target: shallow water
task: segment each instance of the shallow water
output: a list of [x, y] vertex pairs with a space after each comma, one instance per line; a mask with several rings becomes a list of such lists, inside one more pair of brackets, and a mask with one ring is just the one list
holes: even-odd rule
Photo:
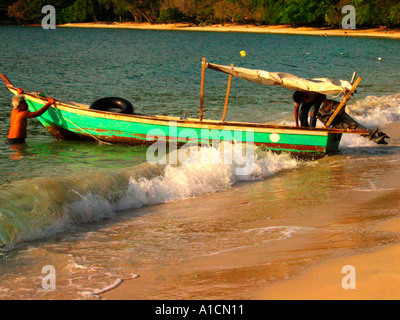
[[[313, 162], [300, 162], [285, 156], [258, 150], [253, 173], [246, 176], [236, 175], [236, 164], [218, 163], [211, 165], [154, 166], [146, 163], [146, 148], [56, 141], [34, 120], [29, 122], [28, 144], [18, 148], [0, 145], [0, 241], [0, 299], [98, 298], [93, 292], [122, 278], [132, 289], [122, 286], [128, 297], [139, 299], [164, 298], [251, 298], [256, 288], [267, 286], [274, 281], [297, 274], [309, 266], [329, 257], [376, 249], [399, 241], [397, 235], [373, 231], [376, 221], [397, 216], [399, 186], [397, 172], [400, 159], [400, 138], [396, 132], [392, 134], [389, 146], [378, 146], [358, 136], [344, 135], [339, 154]], [[398, 40], [251, 34], [59, 28], [55, 31], [38, 28], [0, 27], [0, 70], [18, 86], [30, 90], [43, 90], [47, 95], [89, 104], [98, 98], [117, 95], [132, 101], [137, 111], [162, 114], [198, 116], [201, 56], [217, 63], [288, 72], [307, 77], [350, 78], [355, 69], [363, 78], [355, 103], [349, 107], [350, 114], [370, 128], [398, 121], [400, 113]], [[235, 79], [231, 91], [228, 119], [263, 122], [272, 121], [291, 123], [293, 107], [289, 92], [283, 89], [269, 88]], [[227, 80], [226, 76], [206, 71], [206, 118], [221, 117]], [[8, 132], [11, 93], [1, 86], [0, 105], [0, 134], [4, 140]], [[42, 267], [51, 264], [56, 270], [57, 290], [45, 292], [42, 288]], [[240, 50], [246, 50], [246, 58], [240, 58]], [[209, 148], [205, 152], [213, 153], [221, 150]]]
[[[399, 241], [398, 235], [373, 230], [375, 223], [398, 215], [399, 193], [398, 175], [392, 176], [400, 162], [399, 155], [375, 154], [361, 155], [357, 153], [330, 157], [311, 163], [304, 163], [263, 180], [236, 184], [226, 190], [200, 195], [194, 198], [120, 212], [102, 221], [72, 224], [64, 231], [40, 240], [21, 243], [11, 250], [4, 251], [1, 265], [3, 298], [64, 298], [68, 299], [95, 298], [94, 289], [106, 287], [121, 278], [132, 287], [122, 298], [147, 299], [217, 299], [221, 298], [250, 299], [257, 289], [265, 287], [277, 280], [292, 276], [309, 266], [331, 257], [373, 250]], [[57, 290], [47, 292], [41, 289], [41, 268], [45, 265], [53, 265], [57, 272]], [[103, 204], [92, 198], [98, 208]], [[135, 275], [140, 275], [137, 279], [129, 280]]]

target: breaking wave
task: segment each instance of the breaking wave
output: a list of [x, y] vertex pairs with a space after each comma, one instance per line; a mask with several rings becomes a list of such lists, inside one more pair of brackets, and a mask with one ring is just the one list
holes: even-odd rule
[[[398, 94], [379, 97], [373, 96], [369, 96], [364, 99], [355, 102], [354, 104], [347, 107], [347, 111], [351, 117], [361, 124], [370, 129], [379, 128], [389, 123], [395, 122], [400, 120], [400, 93]], [[374, 147], [378, 146], [373, 142], [356, 134], [344, 134], [341, 143], [341, 147], [349, 148], [358, 147]]]
[[[238, 174], [238, 170], [243, 166], [243, 161], [239, 163], [232, 157], [232, 162], [227, 162], [223, 143], [217, 147], [200, 147], [200, 154], [206, 158], [220, 159], [214, 155], [223, 154], [225, 158], [209, 163], [195, 160], [199, 153], [198, 147], [189, 147], [191, 155], [184, 164], [157, 164], [143, 163], [133, 167], [107, 172], [90, 173], [85, 176], [55, 177], [38, 178], [16, 181], [1, 190], [0, 197], [0, 247], [8, 248], [19, 242], [45, 238], [60, 232], [68, 230], [77, 225], [114, 217], [118, 211], [136, 209], [140, 207], [185, 199], [203, 194], [226, 190], [236, 183], [243, 181], [259, 180], [273, 175], [283, 170], [295, 168], [300, 163], [286, 154], [276, 154], [258, 147], [253, 154], [243, 153], [245, 162], [252, 165], [251, 172], [244, 174]], [[348, 106], [348, 112], [357, 121], [369, 128], [380, 127], [388, 123], [400, 120], [400, 94], [381, 97], [368, 97]], [[377, 145], [357, 135], [345, 134], [340, 145], [345, 148], [362, 147], [373, 147]], [[240, 143], [235, 148], [243, 148]]]
[[381, 127], [386, 124], [398, 121], [400, 120], [400, 93], [396, 94], [387, 96], [378, 97], [374, 96], [369, 96], [362, 100], [356, 102], [352, 105], [348, 105], [349, 114], [357, 121], [369, 128], [377, 127]]
[[[140, 207], [185, 199], [207, 193], [217, 192], [227, 189], [237, 182], [263, 179], [285, 169], [291, 169], [297, 166], [298, 162], [286, 154], [279, 155], [259, 148], [252, 154], [244, 154], [246, 160], [253, 164], [251, 173], [244, 175], [237, 175], [237, 168], [243, 165], [233, 161], [229, 163], [223, 161], [208, 163], [189, 161], [182, 164], [157, 164], [143, 163], [134, 167], [122, 169], [111, 172], [101, 172], [93, 173], [82, 176], [51, 178], [36, 178], [28, 180], [16, 181], [0, 193], [0, 246], [8, 248], [19, 242], [45, 238], [60, 232], [68, 230], [80, 224], [114, 217], [118, 211], [141, 208]], [[223, 144], [217, 147], [201, 147], [202, 156], [208, 157], [221, 151]], [[190, 151], [195, 155], [199, 147], [189, 147]]]

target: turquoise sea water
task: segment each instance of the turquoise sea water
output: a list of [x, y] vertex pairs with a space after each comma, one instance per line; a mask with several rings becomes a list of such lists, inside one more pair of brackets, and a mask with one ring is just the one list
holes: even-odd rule
[[[121, 96], [131, 101], [138, 112], [158, 114], [198, 116], [201, 58], [205, 57], [212, 62], [228, 65], [233, 62], [236, 66], [291, 73], [308, 78], [321, 77], [350, 79], [354, 70], [363, 77], [357, 98], [361, 99], [367, 96], [388, 96], [400, 92], [398, 74], [400, 61], [398, 40], [333, 37], [224, 33], [129, 30], [59, 28], [55, 30], [44, 30], [38, 27], [0, 27], [0, 44], [1, 48], [0, 69], [16, 86], [35, 91], [42, 91], [48, 95], [87, 104], [106, 96]], [[262, 86], [239, 79], [233, 79], [227, 119], [232, 120], [262, 122], [292, 119], [293, 105], [290, 92], [286, 89]], [[56, 143], [37, 121], [31, 121], [29, 147], [22, 149], [33, 154], [39, 154], [46, 164], [46, 154], [56, 155], [58, 148], [76, 157], [82, 152], [81, 148], [89, 148], [86, 161], [90, 162], [91, 152], [98, 153], [98, 148], [90, 144], [86, 146], [71, 144], [51, 146]], [[205, 117], [215, 119], [221, 118], [226, 89], [227, 76], [208, 69], [206, 76], [205, 99]], [[1, 115], [0, 134], [4, 139], [8, 132], [11, 94], [3, 86], [0, 98]], [[11, 151], [3, 146], [1, 166], [9, 166], [7, 159]], [[53, 168], [51, 158], [49, 172], [55, 169], [62, 170], [58, 164]], [[240, 50], [245, 50], [247, 54], [244, 58], [240, 56]], [[38, 171], [33, 169], [27, 174], [34, 175]]]
[[[280, 200], [290, 207], [293, 201], [304, 208], [308, 202], [292, 196], [293, 178], [301, 189], [307, 178], [302, 172], [309, 164], [300, 163], [285, 156], [265, 155], [256, 160], [256, 172], [251, 177], [237, 177], [231, 167], [153, 167], [146, 164], [145, 148], [56, 141], [36, 120], [30, 120], [27, 145], [15, 148], [0, 143], [0, 243], [3, 247], [0, 252], [0, 298], [8, 297], [10, 286], [21, 288], [12, 298], [29, 297], [29, 281], [15, 280], [19, 271], [26, 278], [37, 277], [24, 268], [26, 258], [38, 267], [43, 261], [42, 250], [61, 253], [80, 251], [75, 255], [82, 265], [85, 256], [93, 261], [125, 257], [128, 252], [133, 252], [138, 266], [152, 267], [151, 259], [166, 261], [168, 254], [173, 253], [182, 259], [189, 259], [196, 255], [216, 255], [252, 244], [291, 238], [296, 232], [308, 234], [307, 223], [294, 215], [293, 225], [286, 225], [288, 217], [274, 217], [274, 227], [268, 225], [268, 213], [261, 219], [260, 208], [269, 208], [264, 199], [257, 205], [265, 193], [277, 200], [286, 192], [284, 186], [288, 182], [289, 196]], [[289, 73], [309, 78], [323, 77], [349, 80], [355, 70], [362, 79], [354, 104], [350, 106], [352, 116], [371, 128], [400, 120], [400, 41], [387, 39], [229, 33], [62, 28], [44, 30], [38, 27], [0, 27], [0, 70], [18, 87], [31, 91], [41, 91], [52, 97], [88, 104], [107, 96], [119, 96], [131, 101], [137, 111], [145, 113], [196, 117], [198, 113], [202, 56], [215, 63]], [[250, 228], [242, 232], [246, 235], [254, 235], [241, 244], [237, 239], [237, 233], [228, 231], [236, 224], [244, 223], [236, 211], [225, 230], [213, 229], [221, 217], [211, 218], [210, 224], [201, 208], [187, 205], [172, 218], [165, 208], [160, 217], [138, 209], [200, 196], [205, 202], [210, 193], [210, 208], [224, 196], [216, 196], [215, 192], [227, 192], [231, 200], [239, 196], [230, 188], [239, 187], [244, 180], [268, 181], [262, 187], [258, 184], [246, 188], [255, 188], [253, 203], [255, 216], [245, 216], [252, 221], [259, 219], [266, 224], [264, 229]], [[262, 86], [233, 78], [227, 120], [263, 122], [292, 122], [293, 105], [290, 91], [279, 88]], [[396, 142], [384, 150], [360, 138], [352, 136], [343, 138], [340, 156], [310, 165], [319, 173], [332, 169], [338, 186], [342, 175], [335, 170], [336, 166], [368, 166], [371, 157], [392, 166], [399, 161], [399, 150]], [[219, 119], [222, 115], [228, 76], [207, 69], [205, 92], [205, 118]], [[0, 86], [0, 139], [5, 140], [8, 132], [12, 96], [5, 86]], [[371, 188], [376, 182], [372, 174], [357, 181], [348, 181], [351, 189], [363, 188], [365, 180]], [[204, 232], [201, 236], [205, 249], [196, 241], [196, 234], [187, 230], [192, 218]], [[67, 285], [59, 297], [75, 298], [81, 296]], [[156, 219], [168, 220], [170, 228], [161, 231]], [[127, 251], [113, 254], [121, 244], [114, 237], [117, 232]], [[94, 223], [106, 218], [116, 222], [103, 227]], [[100, 254], [98, 249], [103, 240], [113, 243]], [[233, 203], [227, 203], [215, 211], [222, 212], [229, 211]], [[244, 198], [239, 206], [245, 210], [249, 201]], [[377, 236], [383, 243], [392, 241], [383, 236]], [[80, 244], [75, 243], [83, 234], [87, 236]], [[313, 183], [322, 183], [317, 176], [312, 176]], [[270, 189], [274, 185], [280, 193], [275, 194]], [[138, 231], [133, 236], [127, 225]], [[111, 238], [107, 239], [104, 229], [110, 231]], [[186, 254], [188, 247], [193, 248], [193, 253]], [[242, 50], [246, 51], [246, 57], [239, 56]], [[317, 192], [306, 188], [303, 193]], [[106, 268], [100, 262], [98, 268]], [[64, 246], [57, 241], [69, 243]], [[277, 174], [286, 171], [283, 177]]]

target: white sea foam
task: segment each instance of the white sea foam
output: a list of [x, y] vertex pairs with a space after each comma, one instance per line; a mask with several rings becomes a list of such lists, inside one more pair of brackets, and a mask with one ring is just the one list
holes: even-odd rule
[[[297, 166], [298, 162], [286, 154], [279, 155], [268, 151], [258, 152], [254, 155], [247, 155], [255, 159], [246, 159], [253, 162], [253, 171], [246, 175], [241, 175], [237, 174], [237, 167], [241, 165], [233, 161], [226, 164], [221, 158], [219, 163], [203, 163], [200, 161], [189, 161], [179, 166], [167, 165], [164, 175], [149, 179], [141, 177], [137, 179], [131, 178], [129, 184], [126, 194], [117, 205], [116, 209], [120, 210], [123, 209], [136, 208], [147, 205], [156, 204], [184, 199], [200, 195], [201, 194], [221, 191], [228, 188], [236, 182], [262, 179], [275, 174], [280, 171], [293, 168]], [[219, 152], [219, 148], [224, 148], [220, 146], [217, 148], [213, 147], [201, 147], [202, 155], [207, 157], [214, 153]]]
[[354, 134], [344, 134], [341, 140], [340, 147], [343, 148], [347, 148], [372, 147], [376, 147], [377, 145], [375, 142], [371, 141], [367, 138]]
[[[228, 189], [234, 184], [242, 181], [257, 180], [274, 175], [280, 171], [294, 168], [298, 165], [297, 161], [286, 154], [279, 155], [274, 153], [257, 149], [254, 153], [244, 154], [248, 162], [253, 164], [253, 170], [246, 175], [238, 174], [237, 168], [242, 166], [243, 162], [237, 163], [234, 158], [225, 162], [224, 157], [216, 158], [220, 160], [211, 162], [192, 160], [179, 165], [153, 165], [145, 163], [136, 167], [125, 169], [111, 173], [98, 173], [84, 177], [69, 177], [49, 180], [44, 178], [27, 182], [32, 188], [32, 192], [25, 192], [23, 199], [15, 192], [15, 197], [25, 202], [22, 212], [16, 201], [9, 215], [11, 224], [16, 224], [14, 228], [0, 229], [0, 239], [3, 244], [7, 244], [47, 237], [66, 230], [77, 224], [86, 223], [112, 217], [119, 211], [139, 208], [144, 206], [158, 204], [185, 199], [207, 193], [212, 193]], [[223, 144], [217, 147], [203, 146], [201, 152], [202, 156], [207, 157], [225, 152]], [[192, 152], [194, 158], [198, 152]], [[47, 205], [36, 205], [43, 202]], [[1, 212], [6, 212], [1, 207]], [[3, 219], [8, 218], [3, 214]]]
[[348, 105], [348, 111], [349, 115], [353, 117], [357, 121], [365, 126], [369, 128], [381, 127], [386, 124], [400, 120], [400, 94], [396, 94], [394, 95], [385, 96], [379, 97], [373, 96], [369, 96], [364, 99], [356, 101], [353, 105]]
[[[109, 174], [100, 173], [94, 176], [40, 180], [27, 181], [27, 186], [16, 185], [14, 190], [27, 190], [23, 196], [17, 192], [10, 196], [7, 207], [0, 208], [2, 217], [8, 227], [0, 228], [0, 244], [14, 244], [21, 241], [46, 237], [67, 229], [74, 225], [114, 217], [118, 211], [138, 208], [149, 205], [181, 200], [207, 193], [222, 191], [239, 182], [262, 179], [273, 175], [283, 170], [295, 168], [299, 163], [287, 154], [278, 155], [258, 148], [252, 153], [242, 153], [245, 163], [250, 163], [252, 170], [244, 174], [239, 174], [237, 169], [243, 167], [243, 162], [232, 158], [232, 149], [222, 145], [215, 147], [203, 147], [189, 150], [193, 158], [180, 165], [155, 165], [145, 164]], [[383, 125], [400, 119], [400, 94], [383, 97], [368, 97], [347, 108], [349, 114], [362, 124], [370, 128]], [[371, 147], [377, 145], [357, 135], [344, 135], [341, 146], [345, 148], [360, 147]], [[210, 162], [197, 160], [199, 154], [203, 157], [218, 160]], [[244, 148], [240, 143], [233, 148]]]
[[266, 240], [269, 241], [274, 241], [286, 239], [291, 238], [295, 233], [308, 232], [313, 231], [313, 228], [308, 227], [292, 226], [272, 226], [268, 227], [264, 227], [251, 229], [246, 230], [245, 233], [255, 233], [260, 236], [262, 236], [266, 234], [273, 233], [273, 232], [278, 234], [276, 238], [271, 240], [271, 239]]
[[[302, 234], [311, 232], [315, 229], [309, 227], [293, 226], [270, 226], [268, 227], [263, 227], [244, 230], [242, 234], [246, 234], [246, 238], [252, 238], [253, 240], [251, 246], [258, 246], [261, 244], [268, 244], [272, 242], [285, 240], [291, 238], [296, 234]], [[234, 247], [216, 251], [203, 256], [213, 256], [230, 252], [247, 248], [250, 247], [247, 245], [243, 245]]]
[[[400, 120], [400, 93], [392, 95], [378, 97], [374, 96], [370, 96], [356, 101], [352, 104], [348, 104], [346, 111], [353, 119], [369, 129], [381, 128], [385, 125], [389, 123], [395, 122]], [[339, 147], [343, 148], [370, 147], [376, 147], [376, 144], [368, 139], [355, 134], [344, 134]], [[282, 125], [295, 125], [294, 121], [284, 120], [286, 121], [281, 122]], [[322, 126], [323, 124], [319, 120], [316, 126]]]
[[[392, 95], [379, 97], [373, 96], [369, 96], [364, 99], [357, 101], [352, 105], [348, 106], [347, 111], [352, 118], [369, 129], [380, 128], [385, 125], [400, 120], [400, 94]], [[368, 139], [354, 134], [344, 134], [341, 143], [341, 147], [347, 148], [362, 147], [376, 147], [376, 144]]]

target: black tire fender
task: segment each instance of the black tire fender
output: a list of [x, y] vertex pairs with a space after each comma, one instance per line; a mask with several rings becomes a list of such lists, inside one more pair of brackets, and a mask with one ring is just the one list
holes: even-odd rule
[[106, 97], [97, 100], [93, 103], [90, 105], [89, 109], [112, 112], [120, 113], [125, 114], [133, 114], [134, 112], [134, 108], [132, 104], [127, 100], [119, 97]]

